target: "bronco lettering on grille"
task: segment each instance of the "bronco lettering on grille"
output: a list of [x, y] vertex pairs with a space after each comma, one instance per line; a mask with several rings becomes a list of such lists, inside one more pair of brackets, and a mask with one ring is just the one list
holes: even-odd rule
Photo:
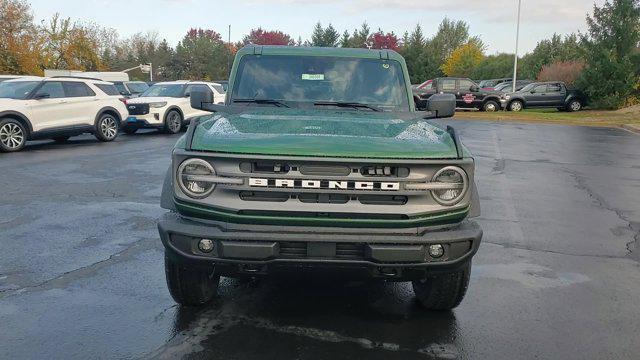
[[327, 180], [305, 180], [283, 179], [249, 178], [249, 186], [256, 187], [287, 188], [310, 189], [348, 190], [371, 190], [392, 191], [396, 191], [400, 190], [400, 183], [396, 182], [341, 181]]

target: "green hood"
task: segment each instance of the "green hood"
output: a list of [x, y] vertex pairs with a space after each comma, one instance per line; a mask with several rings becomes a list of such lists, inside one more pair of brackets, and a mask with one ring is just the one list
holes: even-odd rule
[[455, 144], [448, 133], [420, 118], [414, 113], [399, 113], [341, 110], [312, 110], [263, 107], [255, 107], [239, 114], [227, 113], [220, 113], [200, 118], [199, 124], [195, 130], [191, 146], [192, 150], [246, 154], [367, 158], [421, 159], [456, 158]]

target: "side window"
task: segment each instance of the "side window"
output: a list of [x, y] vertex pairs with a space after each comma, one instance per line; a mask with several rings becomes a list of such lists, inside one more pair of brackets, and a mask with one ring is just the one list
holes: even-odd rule
[[43, 85], [37, 92], [36, 96], [43, 94], [49, 94], [48, 98], [64, 98], [65, 94], [62, 82], [54, 81], [46, 81]]
[[561, 86], [558, 84], [549, 84], [548, 87], [548, 92], [553, 92], [557, 93], [561, 91]]
[[213, 93], [213, 92], [207, 85], [197, 84], [195, 85], [189, 85], [187, 88], [186, 93], [190, 93], [189, 94], [194, 91], [205, 92]]
[[224, 94], [225, 93], [224, 89], [222, 85], [215, 84], [211, 86], [220, 94]]
[[534, 88], [534, 92], [537, 93], [545, 93], [547, 90], [547, 86], [546, 84], [544, 85], [539, 85]]
[[105, 84], [93, 84], [97, 87], [107, 95], [113, 96], [120, 95], [120, 94], [115, 85]]
[[469, 80], [459, 80], [459, 89], [462, 91], [471, 91], [471, 87], [475, 84]]
[[85, 83], [79, 82], [64, 82], [63, 84], [66, 96], [67, 97], [87, 97], [96, 95]]
[[456, 88], [456, 80], [450, 79], [445, 79], [443, 80], [442, 81], [442, 90], [455, 90]]
[[185, 96], [191, 93], [194, 89], [196, 85], [187, 85], [185, 88], [184, 92]]

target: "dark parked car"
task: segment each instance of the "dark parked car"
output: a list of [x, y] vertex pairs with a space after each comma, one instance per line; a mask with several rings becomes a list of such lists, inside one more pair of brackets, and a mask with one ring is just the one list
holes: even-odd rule
[[514, 79], [510, 78], [500, 78], [498, 79], [493, 79], [483, 80], [479, 82], [479, 86], [481, 89], [488, 90], [494, 90], [495, 86], [508, 81], [512, 81]]
[[503, 102], [503, 106], [508, 110], [513, 111], [520, 111], [526, 108], [557, 108], [558, 110], [575, 111], [581, 110], [587, 101], [586, 97], [581, 91], [568, 89], [566, 85], [562, 82], [538, 82], [527, 85], [519, 91], [505, 95]]
[[452, 94], [456, 96], [456, 108], [476, 108], [485, 111], [497, 111], [501, 109], [501, 97], [503, 93], [495, 91], [480, 89], [479, 85], [467, 78], [452, 78], [438, 78], [425, 82], [413, 90], [414, 100], [418, 109], [424, 109], [426, 106], [426, 101], [434, 94], [439, 93]]
[[[511, 81], [501, 83], [494, 88], [495, 91], [510, 92], [514, 91], [512, 86], [513, 82]], [[516, 86], [515, 91], [519, 91], [527, 85], [533, 83], [533, 81], [531, 80], [517, 80], [516, 82]]]

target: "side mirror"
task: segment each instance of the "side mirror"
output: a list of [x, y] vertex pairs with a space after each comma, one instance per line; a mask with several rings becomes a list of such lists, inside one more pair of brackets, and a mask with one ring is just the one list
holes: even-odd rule
[[478, 86], [474, 85], [470, 87], [470, 92], [478, 92], [480, 90]]
[[47, 99], [50, 98], [50, 94], [48, 93], [37, 93], [34, 97], [34, 99], [39, 100], [43, 99]]
[[433, 118], [448, 118], [454, 116], [455, 113], [456, 101], [455, 95], [451, 94], [434, 94], [427, 100], [426, 109], [427, 111], [431, 112]]
[[214, 97], [212, 92], [204, 91], [199, 91], [195, 90], [189, 94], [190, 100], [190, 104], [192, 108], [200, 110], [211, 111], [210, 107], [214, 102]]

